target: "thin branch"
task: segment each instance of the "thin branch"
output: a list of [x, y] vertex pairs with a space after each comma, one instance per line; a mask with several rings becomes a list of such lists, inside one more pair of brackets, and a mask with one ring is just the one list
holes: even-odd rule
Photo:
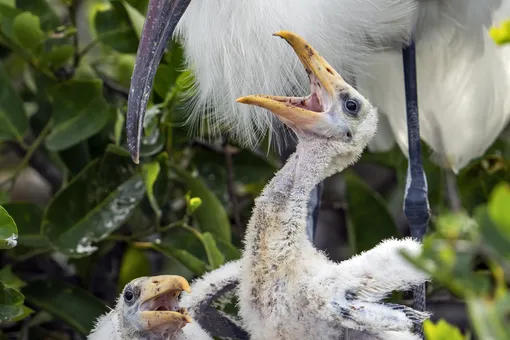
[[224, 153], [224, 149], [206, 142], [202, 140], [196, 139], [192, 139], [189, 143], [191, 147], [199, 147], [203, 149], [221, 154]]
[[104, 75], [96, 69], [95, 68], [96, 73], [97, 73], [99, 78], [103, 81], [104, 86], [108, 89], [124, 98], [127, 100], [129, 95], [129, 90], [118, 84], [110, 79], [106, 76]]
[[115, 29], [105, 33], [101, 33], [101, 35], [95, 38], [91, 41], [78, 53], [80, 58], [82, 58], [87, 54], [99, 43], [104, 39], [113, 37], [118, 34], [128, 32], [129, 29], [125, 28], [120, 28], [122, 29]]
[[90, 42], [79, 52], [78, 53], [80, 58], [83, 58], [86, 54], [90, 52], [95, 45], [100, 42], [100, 39], [98, 37]]
[[[73, 70], [75, 70], [78, 66], [80, 62], [80, 57], [78, 36], [78, 32], [76, 31], [72, 38], [73, 42], [74, 51], [73, 58]], [[72, 1], [68, 8], [69, 21], [73, 27], [77, 28], [76, 14], [78, 6], [80, 1], [79, 0], [76, 0]]]
[[[32, 156], [29, 161], [29, 165], [43, 177], [52, 187], [52, 192], [55, 193], [59, 190], [62, 185], [63, 181], [63, 175], [61, 171], [45, 156], [41, 150], [35, 150]], [[27, 148], [23, 147], [23, 146], [16, 142], [9, 142], [8, 144], [13, 151], [21, 158], [24, 158], [27, 154]]]
[[30, 161], [34, 153], [38, 148], [44, 139], [50, 131], [52, 124], [51, 119], [46, 125], [34, 142], [28, 149], [22, 161], [18, 164], [13, 173], [10, 177], [1, 182], [0, 183], [0, 188], [8, 183], [14, 183], [16, 179], [24, 168], [26, 168]]
[[243, 229], [236, 197], [235, 190], [234, 170], [233, 167], [232, 155], [230, 151], [227, 139], [224, 135], [222, 144], [225, 161], [227, 176], [227, 190], [229, 195], [229, 199], [231, 204], [233, 217], [235, 222], [235, 228], [240, 236], [242, 235]]
[[184, 220], [180, 220], [171, 223], [165, 226], [154, 229], [149, 229], [129, 236], [119, 235], [110, 235], [105, 239], [112, 241], [117, 241], [130, 242], [134, 240], [138, 240], [156, 233], [163, 233], [173, 228], [185, 226], [186, 224]]

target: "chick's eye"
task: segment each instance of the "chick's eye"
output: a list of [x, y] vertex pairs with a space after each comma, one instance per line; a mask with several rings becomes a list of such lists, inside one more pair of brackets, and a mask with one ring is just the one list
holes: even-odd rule
[[358, 113], [360, 105], [359, 104], [357, 100], [351, 99], [349, 99], [344, 102], [344, 105], [346, 112], [352, 115], [354, 115]]
[[124, 293], [124, 297], [125, 301], [129, 303], [130, 302], [132, 302], [134, 298], [134, 294], [132, 290], [128, 289], [126, 289]]

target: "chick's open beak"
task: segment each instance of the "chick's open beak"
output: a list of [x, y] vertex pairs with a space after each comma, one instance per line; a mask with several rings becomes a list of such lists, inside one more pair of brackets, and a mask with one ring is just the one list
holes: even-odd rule
[[178, 299], [179, 295], [182, 291], [191, 292], [190, 286], [186, 279], [180, 276], [170, 275], [153, 276], [141, 285], [140, 298], [140, 320], [146, 329], [161, 329], [161, 328], [178, 330], [192, 321], [187, 311], [183, 308], [178, 308]]
[[290, 97], [263, 95], [251, 95], [243, 97], [237, 99], [237, 102], [258, 106], [269, 110], [276, 114], [286, 124], [296, 128], [305, 129], [311, 125], [315, 124], [320, 118], [322, 113], [328, 110], [337, 93], [347, 86], [346, 82], [312, 46], [300, 36], [292, 32], [286, 31], [281, 31], [273, 34], [286, 40], [296, 53], [305, 69], [309, 77], [310, 81], [311, 94], [306, 97]]

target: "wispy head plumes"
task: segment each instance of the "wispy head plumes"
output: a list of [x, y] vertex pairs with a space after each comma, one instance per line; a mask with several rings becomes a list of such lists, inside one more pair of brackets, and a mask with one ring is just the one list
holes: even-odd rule
[[198, 132], [208, 131], [213, 134], [226, 131], [243, 146], [255, 147], [268, 131], [277, 131], [275, 142], [279, 145], [289, 137], [281, 125], [269, 112], [254, 106], [241, 105], [235, 102], [236, 98], [251, 94], [290, 95], [306, 95], [309, 91], [307, 78], [302, 66], [291, 48], [284, 41], [271, 35], [279, 30], [290, 30], [302, 36], [322, 54], [346, 79], [362, 69], [376, 51], [389, 46], [398, 46], [409, 39], [410, 31], [415, 19], [416, 0], [386, 0], [370, 1], [348, 0], [194, 0], [190, 4], [176, 29], [176, 36], [182, 39], [187, 64], [195, 73], [195, 83], [188, 122]]

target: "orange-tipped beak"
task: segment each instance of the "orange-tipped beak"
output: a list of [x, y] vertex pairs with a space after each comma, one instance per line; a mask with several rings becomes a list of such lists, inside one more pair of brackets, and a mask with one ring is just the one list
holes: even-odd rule
[[[191, 292], [189, 284], [187, 280], [180, 276], [174, 275], [162, 275], [149, 278], [141, 287], [140, 296], [141, 304], [148, 303], [152, 300], [164, 295], [168, 298], [173, 299], [177, 301], [179, 295], [182, 291]], [[185, 309], [179, 310], [144, 310], [139, 312], [140, 320], [146, 329], [171, 328], [176, 330], [180, 329], [193, 320]]]
[[[243, 97], [237, 99], [237, 102], [251, 105], [255, 105], [269, 110], [278, 116], [285, 124], [302, 129], [306, 129], [317, 123], [321, 119], [321, 114], [325, 109], [325, 101], [335, 97], [335, 93], [337, 93], [345, 87], [346, 83], [343, 79], [315, 49], [301, 37], [294, 33], [287, 31], [281, 31], [273, 34], [286, 40], [294, 50], [304, 67], [312, 82], [317, 82], [317, 92], [308, 97], [290, 97], [263, 95], [251, 95]], [[320, 105], [319, 109], [312, 110], [306, 102], [314, 100]], [[329, 96], [329, 98], [322, 98], [325, 96]]]
[[296, 127], [305, 128], [315, 124], [318, 120], [321, 114], [319, 113], [295, 106], [289, 102], [289, 97], [284, 97], [264, 95], [251, 95], [249, 96], [241, 97], [236, 100], [237, 102], [245, 104], [254, 105], [267, 109], [276, 114], [288, 125]]
[[289, 31], [280, 31], [274, 34], [275, 35], [285, 39], [294, 50], [304, 67], [308, 75], [315, 75], [323, 86], [329, 95], [333, 96], [337, 87], [341, 88], [345, 85], [345, 81], [343, 79], [319, 53], [306, 41], [300, 36]]

